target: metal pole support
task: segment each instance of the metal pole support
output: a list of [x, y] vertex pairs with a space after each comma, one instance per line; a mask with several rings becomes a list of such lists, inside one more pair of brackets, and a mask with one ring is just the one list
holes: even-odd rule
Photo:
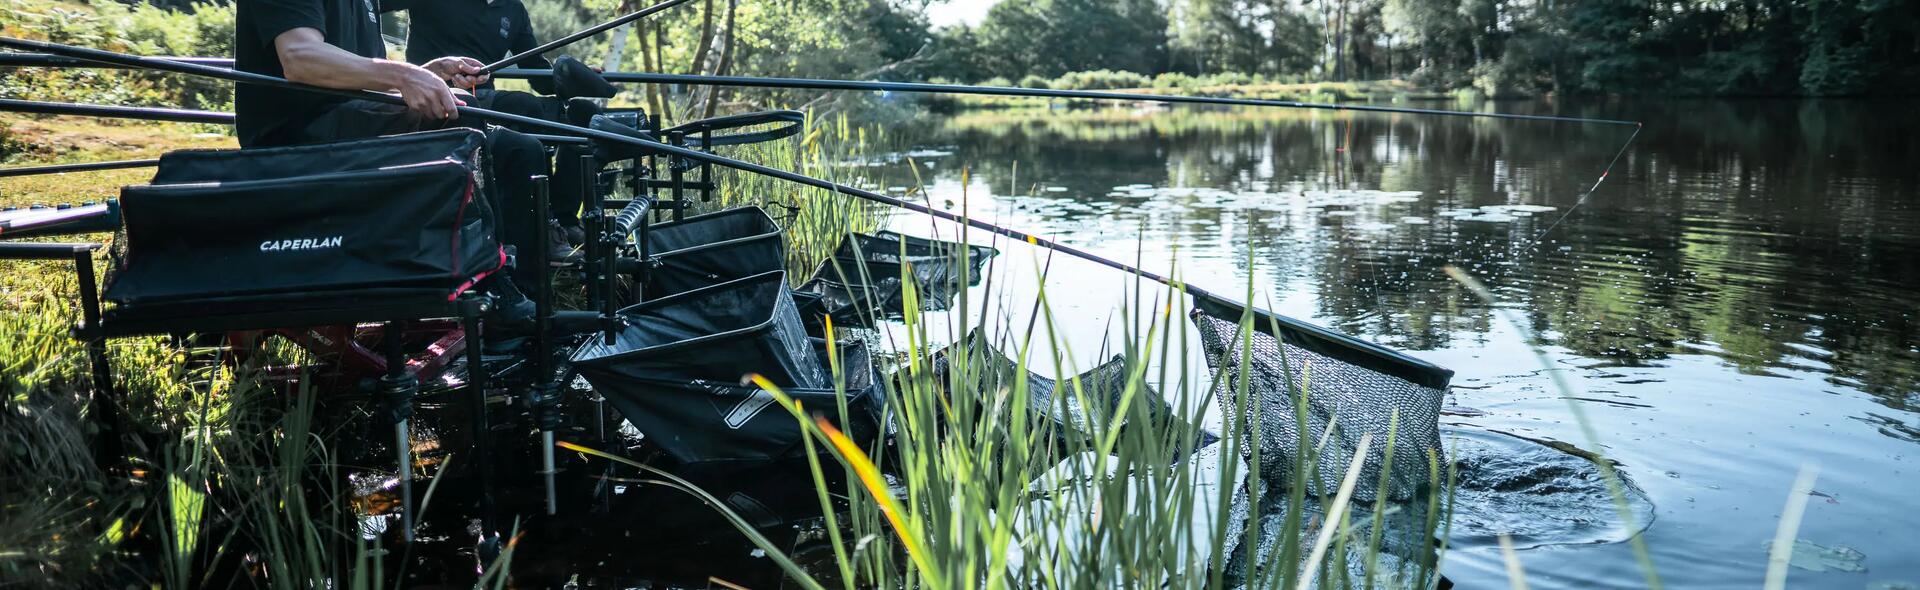
[[[542, 475], [544, 479], [546, 496], [546, 512], [550, 515], [557, 513], [555, 454], [555, 432], [560, 421], [558, 407], [562, 393], [553, 370], [552, 316], [554, 312], [552, 297], [552, 272], [545, 249], [535, 249], [536, 264], [540, 273], [536, 288], [535, 300], [536, 306], [533, 369], [534, 378], [526, 403], [541, 432]], [[546, 211], [549, 203], [549, 179], [544, 176], [533, 176], [535, 211]]]
[[[104, 467], [111, 466], [124, 458], [121, 440], [126, 425], [113, 398], [113, 384], [104, 336], [92, 333], [86, 339], [93, 388], [87, 402], [88, 417], [105, 427], [96, 450], [96, 463]], [[83, 322], [87, 329], [97, 331], [102, 317], [92, 257], [92, 248], [76, 248], [72, 254], [76, 270]]]
[[418, 381], [408, 370], [403, 349], [406, 321], [396, 320], [385, 324], [382, 341], [387, 372], [379, 381], [378, 394], [388, 418], [394, 425], [396, 451], [402, 510], [403, 539], [410, 544], [414, 538], [414, 500], [412, 492], [413, 475], [410, 430], [411, 402], [418, 389]]
[[463, 303], [461, 320], [467, 339], [466, 351], [468, 364], [466, 389], [469, 401], [472, 405], [473, 453], [480, 483], [479, 507], [481, 526], [478, 552], [484, 564], [490, 564], [500, 551], [499, 524], [494, 499], [496, 485], [493, 468], [492, 438], [486, 398], [489, 374], [485, 366], [482, 342], [484, 326], [481, 319], [489, 307], [486, 299], [472, 298]]

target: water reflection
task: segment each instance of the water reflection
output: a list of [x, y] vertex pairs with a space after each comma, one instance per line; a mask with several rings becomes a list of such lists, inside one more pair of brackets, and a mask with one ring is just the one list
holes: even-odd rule
[[[990, 190], [1006, 214], [1070, 239], [1131, 239], [1137, 230], [1154, 242], [1181, 246], [1185, 257], [1237, 259], [1250, 246], [1256, 267], [1280, 280], [1275, 289], [1313, 288], [1317, 319], [1394, 346], [1416, 350], [1444, 348], [1487, 331], [1489, 313], [1443, 275], [1446, 264], [1474, 271], [1553, 343], [1585, 356], [1631, 367], [1679, 354], [1711, 353], [1752, 374], [1790, 366], [1827, 372], [1835, 384], [1872, 393], [1894, 410], [1912, 411], [1920, 385], [1920, 332], [1912, 289], [1920, 284], [1920, 182], [1910, 137], [1870, 131], [1916, 118], [1909, 112], [1866, 103], [1707, 103], [1604, 105], [1576, 112], [1654, 121], [1592, 200], [1572, 209], [1629, 132], [1625, 128], [1372, 115], [1243, 111], [1095, 111], [963, 114], [930, 131], [932, 142], [954, 146], [953, 165], [932, 169], [951, 184], [963, 162], [975, 178], [974, 198]], [[1418, 199], [1371, 199], [1355, 190], [1408, 191]], [[1564, 214], [1568, 219], [1535, 244], [1534, 237]]]
[[[1586, 444], [1560, 396], [1514, 329], [1443, 273], [1454, 265], [1481, 279], [1545, 344], [1555, 372], [1574, 382], [1607, 452], [1647, 497], [1634, 510], [1656, 513], [1644, 535], [1668, 583], [1758, 585], [1781, 502], [1801, 463], [1823, 468], [1801, 540], [1825, 547], [1863, 547], [1871, 574], [1795, 571], [1796, 585], [1859, 587], [1871, 581], [1920, 582], [1920, 563], [1899, 558], [1920, 550], [1908, 489], [1920, 484], [1914, 445], [1920, 438], [1920, 226], [1920, 174], [1912, 135], [1883, 131], [1914, 128], [1920, 116], [1904, 105], [1868, 102], [1706, 101], [1569, 105], [1502, 103], [1501, 110], [1645, 120], [1647, 128], [1590, 201], [1579, 202], [1631, 129], [1428, 117], [1247, 110], [1100, 110], [964, 113], [907, 133], [940, 150], [919, 159], [929, 202], [1161, 271], [1175, 269], [1193, 285], [1240, 294], [1251, 277], [1264, 306], [1404, 350], [1459, 371], [1452, 402], [1473, 410], [1448, 426], [1449, 436], [1470, 441], [1491, 431]], [[1504, 583], [1504, 564], [1491, 540], [1500, 533], [1547, 539], [1521, 554], [1536, 587], [1636, 587], [1644, 583], [1635, 560], [1589, 499], [1542, 500], [1537, 518], [1482, 518], [1457, 537], [1444, 572], [1469, 588]], [[1074, 309], [1095, 333], [1110, 319], [1090, 304]], [[1078, 274], [1048, 281], [1054, 287], [1096, 280]]]

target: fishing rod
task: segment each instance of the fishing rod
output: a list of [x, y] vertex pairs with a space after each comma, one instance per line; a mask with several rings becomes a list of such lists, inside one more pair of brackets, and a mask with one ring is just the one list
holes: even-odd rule
[[[1139, 93], [920, 83], [794, 78], [727, 76], [625, 72], [607, 72], [600, 75], [610, 82], [697, 85], [823, 90], [931, 93], [1127, 101], [1179, 104], [1268, 107], [1426, 115], [1632, 126], [1643, 125], [1636, 121], [1566, 116], [1493, 113], [1369, 105], [1347, 105], [1343, 104]], [[507, 69], [491, 74], [500, 78], [531, 78], [552, 76], [550, 69]]]
[[113, 118], [130, 118], [163, 121], [230, 125], [234, 124], [234, 115], [229, 113], [195, 110], [147, 107], [133, 107], [0, 99], [0, 111], [60, 115], [71, 115]]
[[52, 165], [5, 168], [0, 168], [0, 178], [63, 173], [140, 168], [158, 166], [159, 159], [140, 159], [132, 160]]
[[[882, 194], [796, 173], [695, 150], [598, 130], [468, 106], [458, 106], [461, 114], [548, 130], [641, 149], [779, 179], [903, 209], [1021, 241], [1040, 248], [1056, 251], [1179, 289], [1199, 300], [1248, 312], [1281, 334], [1288, 343], [1326, 356], [1435, 389], [1445, 389], [1453, 371], [1378, 345], [1217, 295], [1178, 280], [1035, 235]], [[237, 82], [397, 104], [405, 104], [398, 96], [362, 90], [341, 90], [304, 85], [267, 75], [48, 42], [0, 37], [0, 47], [62, 55], [84, 60], [228, 80]]]
[[620, 26], [688, 2], [690, 0], [667, 0], [633, 13], [625, 15], [589, 28], [546, 43], [532, 49], [511, 55], [503, 59], [482, 67], [482, 73], [491, 74], [530, 56], [544, 53], [616, 27]]
[[[1054, 89], [829, 79], [698, 75], [631, 72], [605, 72], [600, 75], [609, 82], [697, 85], [842, 91], [894, 92], [1100, 100], [1228, 106], [1242, 106], [1388, 113], [1632, 126], [1643, 126], [1639, 121], [1567, 116], [1494, 113], [1401, 107], [1156, 94], [1109, 91], [1061, 90]], [[128, 67], [53, 55], [26, 53], [0, 54], [0, 66], [47, 67]], [[490, 76], [508, 79], [523, 79], [552, 77], [552, 69], [489, 69]], [[174, 61], [231, 69], [232, 59], [205, 57], [169, 58]], [[508, 60], [525, 58], [523, 53]]]
[[[77, 103], [42, 102], [0, 99], [0, 112], [19, 112], [149, 120], [187, 122], [224, 125], [234, 125], [236, 116], [229, 112], [146, 107], [126, 107]], [[159, 160], [130, 160], [130, 161], [59, 165], [28, 168], [0, 169], [0, 177], [37, 174], [141, 167], [145, 165], [153, 165]], [[545, 144], [588, 145], [590, 140], [577, 136], [527, 133], [526, 135]]]
[[[56, 55], [29, 53], [0, 53], [0, 67], [73, 67], [129, 69], [124, 66], [94, 62]], [[231, 68], [235, 62], [232, 58], [216, 57], [170, 57], [169, 59], [185, 63]]]

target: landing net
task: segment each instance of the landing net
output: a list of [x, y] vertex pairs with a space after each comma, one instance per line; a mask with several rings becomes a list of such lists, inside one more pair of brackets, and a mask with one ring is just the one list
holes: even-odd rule
[[[1437, 421], [1450, 371], [1377, 346], [1282, 317], [1203, 297], [1190, 316], [1199, 333], [1228, 429], [1238, 429], [1248, 443], [1241, 448], [1251, 463], [1257, 454], [1260, 475], [1268, 482], [1304, 481], [1310, 494], [1334, 496], [1365, 435], [1373, 435], [1353, 498], [1369, 502], [1384, 492], [1390, 499], [1408, 499], [1430, 480], [1429, 460], [1444, 465]], [[1382, 472], [1390, 471], [1382, 490]]]

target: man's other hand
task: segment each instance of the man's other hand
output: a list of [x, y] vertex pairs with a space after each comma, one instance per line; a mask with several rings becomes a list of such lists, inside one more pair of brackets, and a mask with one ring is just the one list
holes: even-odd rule
[[424, 64], [423, 67], [439, 76], [446, 82], [461, 88], [472, 89], [487, 82], [489, 77], [484, 71], [485, 64], [473, 58], [450, 56], [436, 59]]

